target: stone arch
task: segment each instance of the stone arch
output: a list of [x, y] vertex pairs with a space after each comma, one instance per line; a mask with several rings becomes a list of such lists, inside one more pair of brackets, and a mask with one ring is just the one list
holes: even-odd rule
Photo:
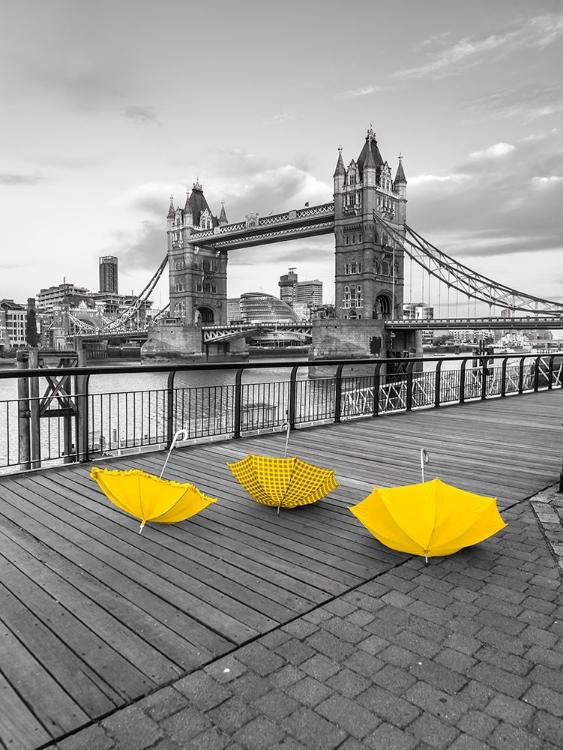
[[376, 298], [373, 309], [373, 318], [378, 319], [390, 319], [392, 316], [392, 301], [390, 296], [385, 293], [379, 293]]
[[210, 324], [214, 323], [215, 317], [214, 311], [208, 307], [200, 307], [196, 309], [194, 319], [196, 323]]

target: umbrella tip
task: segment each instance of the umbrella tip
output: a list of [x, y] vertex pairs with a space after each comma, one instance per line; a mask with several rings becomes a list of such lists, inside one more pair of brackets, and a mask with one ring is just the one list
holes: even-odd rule
[[143, 521], [140, 526], [139, 530], [139, 534], [141, 534], [143, 529], [145, 525], [145, 521]]

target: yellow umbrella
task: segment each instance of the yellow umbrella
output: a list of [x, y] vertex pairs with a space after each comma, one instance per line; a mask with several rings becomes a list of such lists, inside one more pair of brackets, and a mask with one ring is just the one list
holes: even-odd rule
[[480, 542], [490, 537], [506, 526], [498, 511], [495, 498], [482, 496], [456, 488], [437, 479], [412, 485], [393, 488], [375, 488], [367, 498], [349, 509], [381, 543], [395, 550], [424, 556], [427, 564], [429, 557], [453, 554], [463, 548]]
[[309, 504], [321, 499], [338, 486], [333, 470], [323, 469], [303, 461], [297, 457], [278, 458], [249, 454], [243, 459], [237, 462], [227, 464], [233, 474], [253, 499], [260, 503], [278, 508], [278, 514], [280, 507], [289, 508]]
[[179, 431], [174, 437], [165, 464], [159, 477], [138, 469], [120, 470], [93, 467], [90, 474], [110, 501], [129, 514], [141, 520], [140, 533], [147, 521], [162, 523], [175, 523], [186, 519], [196, 514], [212, 503], [216, 502], [216, 498], [212, 498], [204, 494], [196, 487], [190, 484], [162, 479], [162, 474], [178, 437], [184, 431]]

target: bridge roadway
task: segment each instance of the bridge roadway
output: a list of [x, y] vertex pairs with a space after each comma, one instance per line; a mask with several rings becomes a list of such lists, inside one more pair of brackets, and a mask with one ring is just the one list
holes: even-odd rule
[[[225, 465], [251, 452], [283, 456], [284, 438], [280, 433], [174, 450], [166, 471], [170, 479], [192, 482], [219, 500], [191, 520], [174, 525], [148, 525], [140, 536], [137, 522], [110, 504], [89, 477], [90, 464], [0, 477], [0, 747], [12, 750], [56, 749], [229, 748], [311, 748], [517, 748], [552, 750], [563, 745], [563, 605], [561, 581], [561, 532], [556, 501], [531, 504], [529, 497], [558, 481], [562, 452], [560, 389], [300, 430], [291, 434], [290, 452], [318, 465], [335, 469], [340, 487], [314, 505], [280, 513], [251, 501]], [[495, 496], [508, 527], [486, 542], [425, 566], [420, 559], [389, 550], [376, 541], [346, 508], [364, 498], [374, 485], [389, 486], [420, 481], [419, 448], [430, 452], [425, 474], [476, 492]], [[159, 474], [165, 456], [160, 452], [106, 461], [111, 468], [140, 468]]]

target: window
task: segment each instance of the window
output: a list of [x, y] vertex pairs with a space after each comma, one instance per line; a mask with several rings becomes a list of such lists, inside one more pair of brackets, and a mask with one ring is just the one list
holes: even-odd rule
[[354, 233], [352, 236], [352, 244], [356, 244], [356, 236]]
[[350, 243], [350, 239], [349, 235], [345, 235], [345, 245], [349, 245]]

